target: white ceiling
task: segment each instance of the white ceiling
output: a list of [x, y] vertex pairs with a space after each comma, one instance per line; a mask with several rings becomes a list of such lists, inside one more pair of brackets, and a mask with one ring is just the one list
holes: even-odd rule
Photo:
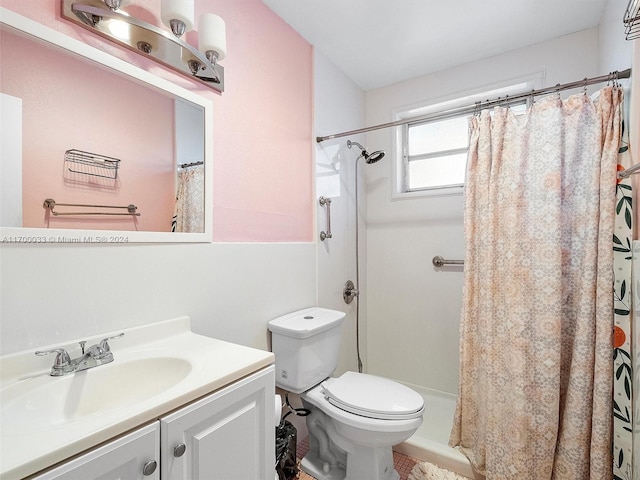
[[376, 88], [491, 56], [597, 26], [604, 12], [608, 0], [333, 0], [263, 0], [263, 2], [365, 90]]

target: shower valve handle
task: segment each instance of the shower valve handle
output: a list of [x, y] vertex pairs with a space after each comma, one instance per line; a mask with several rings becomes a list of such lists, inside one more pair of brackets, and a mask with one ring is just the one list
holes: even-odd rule
[[353, 299], [359, 295], [359, 291], [355, 287], [354, 283], [349, 279], [345, 284], [343, 290], [343, 299], [345, 303], [350, 304], [353, 300]]

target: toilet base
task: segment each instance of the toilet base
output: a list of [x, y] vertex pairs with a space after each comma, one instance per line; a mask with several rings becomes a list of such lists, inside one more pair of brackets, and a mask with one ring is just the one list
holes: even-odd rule
[[344, 480], [346, 473], [345, 469], [338, 466], [334, 467], [330, 467], [327, 463], [323, 462], [315, 452], [310, 451], [302, 458], [300, 465], [303, 471], [312, 476], [318, 480]]
[[[373, 418], [362, 416], [342, 410], [331, 403], [324, 396], [325, 383], [323, 383], [301, 394], [302, 404], [309, 412], [305, 419], [309, 433], [309, 451], [302, 463], [303, 470], [320, 480], [399, 480], [400, 476], [394, 469], [392, 446], [403, 442], [413, 434], [422, 422], [422, 410], [412, 417], [395, 420]], [[325, 382], [329, 385], [334, 379], [328, 378]]]
[[[304, 457], [300, 464], [303, 471], [312, 476], [318, 480], [360, 480], [376, 478], [383, 478], [386, 480], [399, 480], [400, 477], [397, 471], [391, 467], [391, 471], [387, 471], [375, 469], [375, 473], [371, 471], [371, 463], [364, 463], [364, 471], [352, 462], [350, 470], [348, 459], [347, 462], [348, 465], [347, 470], [340, 466], [331, 467], [328, 463], [324, 462], [315, 452], [309, 451]], [[373, 473], [374, 477], [369, 476]], [[381, 473], [382, 477], [377, 476]]]
[[304, 471], [319, 480], [399, 480], [399, 474], [395, 471], [393, 463], [393, 452], [391, 446], [376, 446], [355, 444], [340, 434], [331, 418], [315, 406], [307, 402], [303, 399], [303, 404], [309, 411], [306, 421], [309, 432], [309, 450], [302, 460], [301, 466]]

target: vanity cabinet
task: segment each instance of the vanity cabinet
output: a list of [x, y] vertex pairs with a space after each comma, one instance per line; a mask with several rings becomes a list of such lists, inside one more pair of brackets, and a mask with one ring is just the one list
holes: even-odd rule
[[102, 446], [96, 448], [42, 474], [32, 477], [33, 480], [160, 480], [160, 470], [158, 466], [158, 456], [160, 441], [160, 425], [158, 421], [125, 435]]
[[275, 411], [274, 407], [275, 381], [274, 367], [270, 366], [159, 418], [154, 422], [122, 436], [30, 479], [35, 480], [260, 480], [273, 478], [275, 461]]
[[275, 377], [273, 367], [240, 380], [230, 386], [160, 419], [161, 427], [161, 480], [199, 479], [204, 480], [260, 480], [274, 478], [275, 455], [274, 388]]

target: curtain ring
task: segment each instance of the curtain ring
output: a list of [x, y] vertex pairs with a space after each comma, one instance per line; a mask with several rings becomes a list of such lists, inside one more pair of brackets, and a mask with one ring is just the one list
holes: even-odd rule
[[588, 78], [586, 76], [584, 79], [584, 83], [583, 92], [586, 97], [587, 94], [587, 82]]
[[479, 117], [480, 115], [481, 105], [481, 101], [476, 101], [473, 115], [476, 117]]
[[561, 98], [560, 93], [560, 83], [557, 83], [556, 86], [557, 87], [556, 90], [557, 98], [559, 99]]

